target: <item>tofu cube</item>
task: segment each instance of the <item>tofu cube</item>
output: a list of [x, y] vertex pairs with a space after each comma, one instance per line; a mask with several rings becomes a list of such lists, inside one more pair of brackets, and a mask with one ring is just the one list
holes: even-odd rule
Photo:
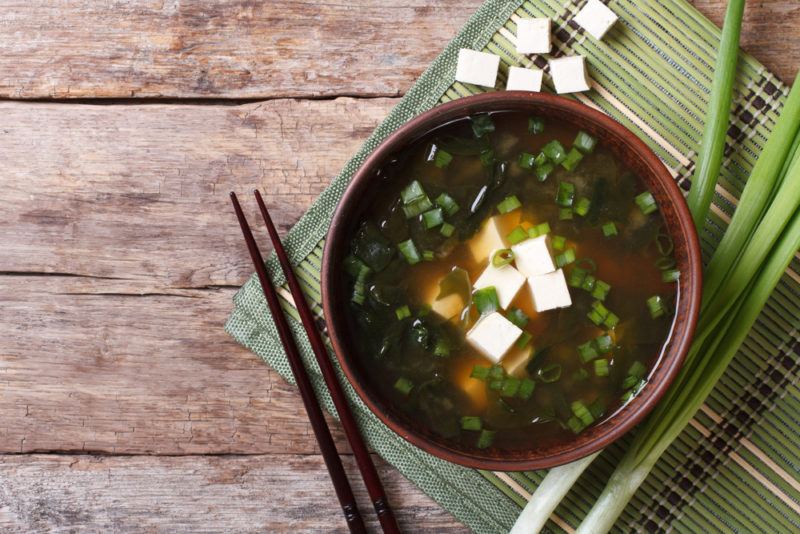
[[502, 365], [507, 374], [520, 376], [522, 374], [527, 364], [531, 359], [533, 355], [533, 349], [534, 347], [532, 343], [528, 343], [525, 347], [521, 348], [517, 347], [512, 348], [504, 358], [502, 362]]
[[541, 88], [543, 76], [543, 71], [538, 69], [531, 69], [515, 67], [510, 67], [506, 86], [506, 90], [519, 90], [539, 92]]
[[486, 260], [494, 250], [505, 248], [505, 241], [503, 236], [500, 222], [497, 216], [493, 216], [486, 221], [481, 228], [468, 242], [468, 246], [475, 261], [480, 262]]
[[511, 247], [515, 257], [515, 265], [517, 270], [527, 277], [535, 276], [552, 272], [556, 269], [547, 244], [547, 235], [543, 235], [532, 239], [528, 239]]
[[432, 311], [442, 317], [443, 319], [448, 320], [460, 314], [463, 310], [465, 306], [461, 297], [458, 294], [454, 293], [434, 301], [430, 304]]
[[504, 310], [509, 306], [521, 288], [525, 284], [526, 278], [516, 269], [510, 265], [495, 267], [490, 261], [487, 267], [476, 281], [474, 285], [475, 289], [480, 289], [494, 285], [500, 305]]
[[472, 84], [487, 87], [494, 87], [496, 80], [500, 61], [500, 57], [496, 55], [467, 49], [460, 49], [459, 52], [455, 78], [459, 82]]
[[517, 52], [523, 54], [538, 54], [549, 53], [551, 46], [551, 22], [549, 18], [530, 18], [518, 20], [517, 24], [516, 47]]
[[498, 312], [494, 312], [479, 319], [475, 325], [468, 331], [466, 336], [467, 342], [483, 355], [494, 363], [500, 362], [522, 333], [523, 331]]
[[555, 87], [557, 93], [561, 94], [587, 91], [590, 89], [588, 77], [585, 64], [585, 57], [578, 55], [552, 59], [549, 61], [550, 71]]
[[618, 19], [617, 15], [609, 8], [605, 4], [598, 0], [588, 0], [586, 4], [574, 18], [574, 21], [584, 29], [588, 33], [596, 39], [600, 41]]
[[567, 283], [562, 268], [553, 272], [531, 277], [527, 280], [531, 291], [534, 306], [537, 312], [541, 312], [553, 309], [569, 307], [572, 303]]

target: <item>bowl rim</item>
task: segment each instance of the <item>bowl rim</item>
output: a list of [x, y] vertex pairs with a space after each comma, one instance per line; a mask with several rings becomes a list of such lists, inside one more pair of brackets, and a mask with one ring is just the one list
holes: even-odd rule
[[[334, 353], [346, 377], [361, 399], [378, 418], [394, 432], [413, 445], [439, 458], [472, 468], [492, 470], [529, 470], [549, 468], [571, 462], [601, 450], [620, 438], [645, 417], [661, 399], [681, 368], [694, 334], [702, 297], [702, 257], [698, 236], [685, 200], [667, 167], [639, 137], [609, 116], [593, 108], [571, 99], [551, 94], [519, 91], [485, 93], [461, 98], [437, 106], [411, 119], [386, 137], [364, 161], [354, 173], [334, 211], [323, 252], [321, 276], [321, 291], [324, 317]], [[654, 181], [663, 188], [664, 197], [673, 207], [676, 217], [669, 226], [671, 233], [675, 227], [684, 238], [688, 269], [683, 277], [679, 299], [688, 299], [682, 321], [677, 316], [667, 339], [672, 345], [662, 356], [647, 388], [598, 427], [603, 429], [599, 435], [582, 440], [580, 435], [555, 454], [518, 459], [492, 458], [454, 449], [438, 443], [391, 416], [365, 389], [346, 355], [346, 322], [337, 316], [334, 289], [337, 282], [337, 267], [331, 260], [337, 256], [336, 251], [346, 246], [349, 235], [345, 233], [352, 220], [350, 213], [357, 206], [362, 190], [367, 189], [377, 167], [386, 157], [424, 132], [452, 120], [476, 113], [523, 109], [530, 110], [543, 107], [584, 119], [623, 142], [648, 171]]]

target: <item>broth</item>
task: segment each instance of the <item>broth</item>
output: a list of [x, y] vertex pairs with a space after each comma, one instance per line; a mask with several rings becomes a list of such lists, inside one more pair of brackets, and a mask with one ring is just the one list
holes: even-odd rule
[[[606, 419], [641, 390], [661, 354], [671, 329], [679, 283], [670, 241], [654, 201], [640, 180], [606, 148], [572, 126], [543, 121], [520, 112], [499, 112], [451, 122], [420, 137], [376, 172], [384, 184], [362, 215], [345, 267], [346, 286], [351, 293], [349, 325], [365, 380], [411, 425], [461, 450], [491, 447], [502, 450], [532, 449], [563, 441]], [[476, 290], [483, 271], [502, 272], [498, 282]], [[556, 271], [532, 274], [548, 253]]]

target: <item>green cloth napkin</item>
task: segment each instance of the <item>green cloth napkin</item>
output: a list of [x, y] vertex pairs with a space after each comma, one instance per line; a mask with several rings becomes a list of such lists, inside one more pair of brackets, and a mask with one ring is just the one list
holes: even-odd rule
[[[516, 19], [530, 17], [550, 17], [553, 21], [553, 56], [579, 54], [586, 56], [593, 90], [573, 97], [605, 112], [640, 136], [661, 158], [684, 190], [688, 190], [709, 96], [719, 30], [684, 0], [611, 0], [608, 4], [621, 18], [600, 43], [584, 32], [571, 20], [585, 2], [550, 0], [531, 2], [488, 0], [447, 46], [286, 237], [284, 242], [315, 313], [321, 316], [319, 274], [324, 239], [331, 216], [352, 174], [382, 139], [411, 118], [441, 103], [484, 90], [476, 87], [453, 82], [458, 48], [490, 51], [502, 58], [497, 88], [503, 89], [509, 65], [545, 68], [545, 91], [553, 88], [546, 69], [547, 56], [518, 56], [514, 46]], [[744, 531], [797, 532], [800, 526], [800, 392], [797, 384], [800, 365], [800, 262], [795, 258], [726, 374], [692, 422], [656, 466], [618, 522], [618, 530]], [[506, 473], [472, 470], [439, 460], [413, 447], [387, 428], [366, 408], [340, 373], [357, 419], [370, 446], [439, 503], [476, 532], [507, 532], [545, 472]], [[714, 249], [726, 227], [746, 179], [780, 111], [788, 89], [753, 58], [742, 53], [736, 83], [735, 104], [724, 164], [712, 210], [700, 239], [706, 256]], [[292, 377], [257, 279], [253, 276], [236, 295], [226, 330], [291, 382]], [[554, 532], [577, 526], [596, 498], [623, 449], [625, 440], [605, 451], [583, 475], [547, 525]], [[288, 292], [282, 291], [283, 302], [319, 398], [331, 413], [335, 412]], [[274, 281], [285, 281], [273, 258], [267, 263]]]

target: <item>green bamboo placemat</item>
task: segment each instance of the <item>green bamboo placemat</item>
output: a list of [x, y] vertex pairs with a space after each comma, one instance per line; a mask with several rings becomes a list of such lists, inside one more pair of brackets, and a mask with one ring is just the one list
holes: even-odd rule
[[[590, 38], [571, 21], [585, 0], [487, 1], [449, 44], [284, 240], [316, 313], [321, 316], [319, 274], [324, 237], [334, 209], [351, 175], [380, 141], [404, 122], [437, 104], [482, 91], [476, 87], [453, 82], [458, 48], [492, 51], [502, 58], [498, 87], [503, 88], [508, 66], [546, 67], [547, 56], [518, 56], [514, 49], [515, 21], [522, 17], [547, 16], [554, 20], [554, 56], [575, 53], [587, 56], [593, 90], [573, 97], [606, 113], [638, 134], [662, 159], [683, 189], [688, 190], [709, 94], [719, 30], [684, 0], [610, 0], [609, 5], [621, 19], [601, 43]], [[796, 256], [727, 372], [696, 417], [657, 465], [616, 524], [619, 531], [675, 529], [679, 531], [797, 532], [800, 528], [800, 336], [800, 262]], [[470, 470], [434, 458], [412, 447], [381, 424], [347, 386], [356, 416], [369, 443], [379, 454], [476, 532], [501, 532], [508, 529], [545, 472], [505, 473]], [[713, 250], [726, 227], [748, 175], [780, 111], [788, 89], [751, 56], [740, 55], [733, 119], [729, 132], [724, 163], [711, 212], [701, 239], [705, 256]], [[237, 294], [225, 330], [291, 381], [290, 372], [256, 279], [252, 277]], [[608, 449], [587, 470], [554, 515], [548, 526], [553, 531], [569, 530], [578, 524], [597, 496], [625, 445], [621, 443]], [[285, 309], [295, 318], [292, 325], [319, 396], [331, 413], [333, 408], [288, 294], [283, 291]], [[283, 280], [275, 261], [269, 261], [274, 280]], [[546, 91], [553, 86], [545, 75]]]

